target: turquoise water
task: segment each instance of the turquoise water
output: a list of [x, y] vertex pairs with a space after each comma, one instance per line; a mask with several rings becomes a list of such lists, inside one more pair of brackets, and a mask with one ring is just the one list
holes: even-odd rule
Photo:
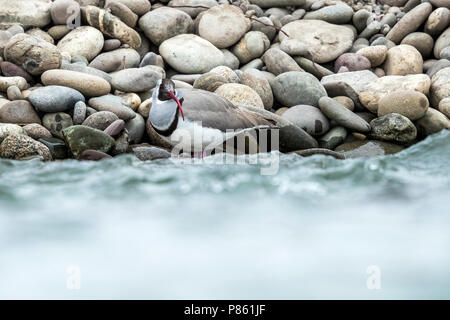
[[[218, 164], [184, 165], [168, 160], [141, 162], [130, 155], [100, 162], [83, 162], [71, 161], [44, 163], [37, 161], [21, 162], [0, 160], [0, 298], [63, 298], [235, 299], [364, 298], [450, 298], [450, 218], [449, 201], [450, 179], [450, 135], [448, 131], [436, 135], [396, 155], [366, 159], [337, 160], [322, 156], [301, 158], [296, 155], [281, 155], [279, 171], [275, 176], [260, 175], [260, 166], [247, 164], [223, 165]], [[366, 272], [377, 270], [375, 290], [366, 283], [375, 276]]]

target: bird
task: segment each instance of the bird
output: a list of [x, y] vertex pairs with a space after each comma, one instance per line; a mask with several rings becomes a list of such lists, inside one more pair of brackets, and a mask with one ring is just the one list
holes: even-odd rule
[[173, 147], [178, 147], [184, 151], [198, 153], [219, 145], [243, 132], [258, 129], [276, 128], [276, 123], [257, 114], [235, 105], [223, 97], [215, 93], [199, 89], [189, 88], [175, 89], [175, 83], [170, 79], [159, 79], [152, 94], [152, 104], [149, 114], [149, 120], [152, 127], [163, 140]]

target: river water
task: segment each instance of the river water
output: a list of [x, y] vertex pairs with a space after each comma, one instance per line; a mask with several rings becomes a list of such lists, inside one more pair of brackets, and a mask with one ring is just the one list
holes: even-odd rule
[[183, 164], [170, 160], [142, 162], [129, 155], [99, 162], [68, 161], [47, 163], [36, 161], [21, 162], [0, 160], [0, 298], [198, 299], [330, 299], [450, 298], [450, 164], [450, 131], [435, 135], [399, 154], [375, 158], [339, 160], [323, 156], [304, 158], [294, 155], [280, 155], [279, 170], [275, 175], [261, 175], [264, 158], [256, 164], [223, 165], [218, 158], [203, 164]]

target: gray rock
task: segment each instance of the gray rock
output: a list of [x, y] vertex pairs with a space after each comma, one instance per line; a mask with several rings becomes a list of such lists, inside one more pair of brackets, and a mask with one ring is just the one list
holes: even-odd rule
[[328, 131], [330, 127], [329, 121], [318, 108], [312, 106], [306, 105], [299, 105], [291, 107], [282, 114], [282, 118], [284, 118], [301, 128], [313, 136], [322, 135]]
[[426, 113], [424, 117], [415, 122], [416, 126], [417, 126], [418, 132], [421, 136], [427, 136], [441, 131], [445, 129], [450, 130], [450, 120], [442, 113], [437, 110], [432, 108], [428, 108]]
[[39, 138], [39, 142], [40, 142], [46, 146], [49, 150], [53, 159], [66, 159], [68, 156], [68, 150], [66, 145], [65, 144], [64, 140], [56, 138], [50, 137], [46, 137], [44, 138]]
[[121, 119], [125, 121], [129, 120], [135, 117], [136, 113], [131, 109], [125, 105], [123, 99], [117, 96], [116, 96], [110, 94], [94, 98], [91, 98], [88, 102], [89, 105], [98, 111], [109, 111], [117, 115]]
[[277, 76], [272, 83], [273, 92], [277, 100], [282, 104], [286, 106], [292, 106], [301, 104], [305, 104], [314, 106], [318, 106], [319, 99], [327, 95], [326, 91], [319, 81], [313, 75], [303, 72], [297, 72], [293, 71], [284, 73]]
[[66, 113], [60, 112], [56, 113], [46, 113], [42, 119], [43, 126], [50, 131], [52, 135], [60, 138], [64, 138], [62, 132], [64, 129], [69, 127], [73, 125], [72, 119], [70, 115]]
[[85, 121], [87, 112], [87, 107], [84, 101], [77, 101], [79, 102], [75, 103], [73, 111], [73, 122], [75, 125], [79, 125], [83, 123]]
[[132, 119], [127, 121], [125, 124], [125, 128], [127, 129], [128, 133], [129, 142], [135, 144], [136, 144], [140, 143], [143, 138], [145, 131], [145, 121], [143, 117], [139, 114], [136, 114], [136, 117]]
[[407, 118], [399, 114], [395, 113], [391, 113], [375, 119], [370, 122], [371, 129], [370, 136], [375, 139], [382, 140], [390, 141], [402, 144], [410, 143], [416, 138], [417, 134], [417, 130], [413, 123]]
[[344, 127], [338, 126], [333, 128], [329, 131], [323, 136], [319, 139], [319, 145], [323, 148], [333, 150], [339, 145], [343, 143], [347, 136], [347, 131]]
[[89, 127], [97, 129], [102, 131], [106, 129], [111, 124], [119, 119], [114, 113], [107, 111], [100, 111], [92, 114], [88, 116], [82, 124]]
[[270, 45], [270, 41], [265, 34], [259, 31], [250, 31], [244, 35], [238, 43], [234, 45], [232, 49], [232, 53], [239, 59], [240, 63], [246, 63], [254, 59], [262, 56], [264, 52], [268, 49]]
[[284, 52], [279, 49], [273, 48], [267, 50], [262, 57], [262, 59], [266, 66], [268, 70], [275, 75], [279, 75], [286, 72], [293, 71], [303, 71], [295, 61], [294, 59]]
[[63, 131], [64, 138], [67, 144], [71, 151], [72, 155], [76, 158], [81, 155], [82, 152], [89, 149], [96, 150], [107, 153], [115, 144], [115, 142], [113, 138], [101, 131], [96, 129], [81, 125], [76, 125], [65, 129]]
[[47, 1], [37, 0], [17, 1], [5, 0], [0, 0], [0, 8], [2, 8], [2, 12], [7, 13], [1, 16], [0, 23], [5, 26], [14, 25], [18, 24], [25, 27], [43, 27], [51, 23], [51, 19], [50, 12], [51, 2]]
[[156, 54], [153, 52], [148, 52], [142, 59], [142, 60], [140, 63], [139, 67], [143, 67], [149, 65], [160, 66], [158, 67], [164, 68], [164, 62], [161, 56]]
[[61, 52], [68, 52], [72, 56], [81, 56], [85, 57], [89, 62], [100, 53], [102, 49], [104, 44], [104, 40], [103, 36], [101, 32], [95, 28], [90, 26], [82, 26], [71, 31], [58, 42], [57, 47]]
[[116, 89], [123, 92], [143, 92], [151, 89], [155, 87], [157, 81], [165, 77], [165, 73], [163, 69], [159, 67], [153, 66], [149, 66], [141, 68], [134, 68], [126, 69], [119, 71], [115, 72], [112, 76], [112, 86]]
[[256, 69], [249, 69], [245, 71], [241, 76], [240, 83], [248, 86], [254, 90], [259, 95], [263, 102], [265, 110], [268, 110], [272, 108], [273, 104], [273, 93], [269, 82], [262, 73], [262, 72]]
[[340, 125], [351, 130], [362, 132], [369, 132], [371, 128], [369, 124], [364, 120], [360, 117], [351, 111], [346, 108], [334, 99], [327, 97], [322, 97], [319, 101], [319, 106], [321, 110], [329, 119], [333, 120]]
[[51, 85], [49, 86], [41, 87], [34, 90], [29, 94], [28, 99], [35, 108], [40, 111], [49, 113], [62, 112], [72, 110], [76, 102], [80, 101], [84, 102], [85, 100], [84, 96], [78, 91], [74, 89], [62, 86], [55, 86]]
[[139, 159], [143, 161], [162, 159], [170, 158], [172, 154], [168, 151], [164, 149], [155, 147], [147, 146], [140, 146], [138, 147], [133, 148], [133, 152], [136, 156]]
[[342, 3], [337, 3], [339, 4], [324, 7], [316, 11], [308, 12], [304, 17], [304, 19], [309, 20], [314, 20], [312, 19], [321, 20], [335, 24], [343, 24], [347, 23], [352, 20], [353, 14], [353, 9], [346, 4]]
[[298, 7], [302, 7], [306, 2], [306, 0], [251, 0], [251, 3], [257, 5], [262, 8], [281, 7], [293, 6]]

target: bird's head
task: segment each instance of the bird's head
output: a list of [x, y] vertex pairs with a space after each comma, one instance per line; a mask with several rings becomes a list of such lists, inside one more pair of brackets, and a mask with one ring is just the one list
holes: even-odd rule
[[156, 89], [158, 93], [157, 98], [158, 96], [158, 100], [163, 101], [167, 101], [171, 99], [175, 101], [181, 113], [181, 115], [184, 121], [184, 116], [182, 108], [182, 99], [181, 101], [176, 97], [176, 93], [175, 84], [172, 80], [168, 79], [163, 79], [159, 81], [158, 82], [157, 87]]

